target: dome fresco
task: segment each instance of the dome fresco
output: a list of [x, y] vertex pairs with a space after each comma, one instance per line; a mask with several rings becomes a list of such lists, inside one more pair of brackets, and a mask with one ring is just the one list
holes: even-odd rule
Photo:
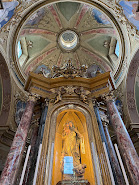
[[119, 48], [120, 42], [119, 35], [109, 17], [100, 10], [95, 7], [91, 5], [81, 3], [73, 2], [61, 2], [57, 3], [51, 4], [46, 5], [39, 9], [35, 12], [31, 14], [22, 27], [19, 33], [18, 39], [16, 43], [16, 58], [18, 61], [18, 65], [25, 79], [27, 77], [30, 71], [35, 71], [39, 66], [44, 65], [51, 69], [53, 65], [62, 66], [69, 58], [75, 66], [78, 67], [81, 65], [85, 64], [89, 66], [96, 65], [104, 72], [108, 71], [112, 71], [118, 67], [120, 60], [121, 53], [115, 48]]

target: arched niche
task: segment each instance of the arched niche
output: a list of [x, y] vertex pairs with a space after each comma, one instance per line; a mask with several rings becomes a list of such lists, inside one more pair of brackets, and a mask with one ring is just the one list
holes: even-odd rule
[[[97, 121], [93, 107], [92, 101], [88, 104], [83, 103], [79, 100], [73, 100], [68, 99], [64, 100], [56, 104], [50, 103], [49, 104], [45, 125], [43, 137], [42, 146], [39, 165], [37, 176], [37, 180], [36, 184], [38, 185], [43, 184], [51, 184], [53, 179], [53, 163], [55, 166], [55, 156], [59, 158], [61, 151], [59, 151], [58, 155], [54, 153], [54, 149], [56, 152], [55, 146], [56, 136], [58, 121], [62, 117], [62, 113], [64, 113], [64, 111], [75, 111], [79, 116], [80, 124], [79, 128], [81, 132], [85, 131], [86, 142], [89, 149], [91, 158], [88, 162], [90, 162], [89, 165], [92, 165], [92, 172], [88, 172], [93, 176], [85, 177], [86, 179], [91, 182], [90, 183], [94, 185], [97, 184], [98, 180], [102, 183], [102, 177], [105, 184], [111, 184], [111, 181], [108, 169], [107, 161], [106, 160], [105, 153], [99, 130]], [[55, 182], [53, 182], [53, 184], [59, 182], [60, 179], [61, 181], [61, 177]], [[84, 119], [84, 124], [81, 124], [81, 120], [83, 122]], [[62, 122], [60, 127], [60, 124], [59, 130], [62, 126]], [[60, 169], [58, 169], [59, 171], [59, 175], [60, 173]], [[56, 168], [60, 168], [59, 166]]]
[[1, 93], [0, 98], [1, 98], [0, 113], [0, 125], [2, 126], [6, 126], [7, 120], [9, 115], [11, 99], [11, 83], [10, 76], [8, 68], [6, 64], [6, 62], [2, 54], [0, 52], [0, 84], [1, 88], [0, 93]]
[[[64, 179], [64, 174], [61, 172], [60, 167], [61, 156], [63, 145], [62, 137], [62, 133], [64, 128], [65, 123], [67, 123], [72, 122], [75, 127], [83, 137], [84, 139], [84, 143], [85, 153], [82, 153], [81, 148], [81, 144], [79, 144], [79, 149], [81, 164], [84, 164], [88, 167], [85, 169], [84, 178], [85, 179], [87, 179], [91, 184], [95, 184], [93, 167], [92, 158], [91, 154], [89, 141], [87, 128], [86, 123], [86, 119], [84, 115], [84, 114], [77, 110], [73, 109], [67, 109], [69, 110], [65, 110], [58, 114], [56, 124], [56, 128], [54, 144], [54, 151], [53, 164], [52, 181], [52, 185], [54, 185], [58, 183], [60, 181]], [[69, 147], [71, 146], [67, 146], [65, 147]]]
[[135, 94], [136, 77], [139, 65], [139, 50], [138, 50], [132, 60], [129, 67], [129, 71], [128, 71], [126, 84], [127, 88], [127, 104], [130, 118], [132, 123], [138, 123], [139, 121], [139, 115], [137, 110], [137, 106], [136, 103], [137, 105]]
[[[93, 142], [95, 149], [96, 153], [97, 152], [96, 145], [95, 135], [92, 122], [93, 122], [92, 116], [93, 117], [94, 116], [91, 110], [87, 106], [82, 103], [77, 102], [69, 102], [63, 103], [56, 105], [49, 109], [48, 112], [46, 120], [46, 126], [44, 132], [43, 144], [42, 151], [42, 156], [41, 154], [42, 161], [44, 161], [47, 155], [47, 158], [44, 166], [44, 162], [40, 163], [37, 182], [39, 183], [43, 180], [41, 179], [43, 178], [44, 184], [50, 183], [55, 184], [62, 180], [62, 174], [59, 167], [61, 154], [62, 144], [61, 134], [63, 126], [63, 123], [65, 120], [74, 122], [75, 126], [84, 137], [86, 155], [82, 158], [83, 153], [82, 155], [81, 153], [82, 163], [86, 163], [87, 167], [85, 171], [84, 178], [85, 179], [87, 179], [90, 183], [95, 185], [96, 183], [96, 175], [94, 169], [94, 165], [93, 156], [91, 148], [91, 143]], [[44, 173], [43, 177], [39, 174]], [[56, 178], [55, 176], [56, 173]]]

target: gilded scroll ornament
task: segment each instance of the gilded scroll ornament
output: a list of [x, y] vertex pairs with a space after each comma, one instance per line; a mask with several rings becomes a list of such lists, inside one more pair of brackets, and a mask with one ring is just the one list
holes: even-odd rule
[[53, 66], [53, 78], [63, 76], [65, 78], [74, 78], [78, 76], [81, 77], [83, 77], [85, 72], [86, 72], [86, 71], [88, 67], [86, 65], [82, 65], [79, 69], [74, 67], [71, 60], [68, 60], [65, 66], [66, 67], [63, 67]]

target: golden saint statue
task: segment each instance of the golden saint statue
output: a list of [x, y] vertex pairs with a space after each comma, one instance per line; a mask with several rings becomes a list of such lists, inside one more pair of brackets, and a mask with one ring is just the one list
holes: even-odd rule
[[79, 132], [74, 126], [72, 122], [70, 121], [69, 123], [65, 123], [64, 126], [62, 136], [63, 143], [61, 159], [61, 166], [60, 168], [63, 173], [64, 165], [64, 157], [67, 156], [72, 156], [73, 158], [73, 170], [79, 175], [77, 176], [82, 176], [85, 171], [86, 165], [84, 164], [83, 166], [81, 163], [81, 159], [79, 146], [80, 144], [81, 151], [84, 155], [85, 153], [84, 143], [84, 139], [83, 137]]

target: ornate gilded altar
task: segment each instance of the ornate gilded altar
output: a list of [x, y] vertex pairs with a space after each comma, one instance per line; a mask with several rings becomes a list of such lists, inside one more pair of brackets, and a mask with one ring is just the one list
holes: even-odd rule
[[[30, 73], [29, 77], [26, 84], [25, 89], [31, 93], [39, 95], [43, 98], [47, 98], [49, 102], [48, 110], [44, 132], [43, 140], [42, 145], [41, 158], [38, 171], [37, 180], [37, 185], [44, 184], [48, 184], [51, 182], [52, 185], [59, 184], [92, 184], [96, 184], [97, 181], [94, 166], [94, 162], [92, 159], [92, 145], [94, 145], [94, 149], [98, 154], [98, 158], [96, 157], [98, 168], [99, 177], [102, 183], [102, 179], [101, 174], [102, 172], [103, 180], [106, 184], [111, 184], [110, 174], [109, 173], [105, 155], [104, 150], [100, 136], [96, 118], [93, 108], [93, 103], [92, 99], [96, 98], [103, 94], [107, 93], [111, 90], [115, 88], [110, 72], [99, 74], [93, 78], [87, 78], [83, 75], [86, 71], [86, 66], [81, 66], [80, 69], [76, 69], [69, 60], [65, 68], [54, 66], [53, 71], [54, 72], [51, 78], [46, 78], [42, 71], [41, 74]], [[80, 142], [78, 142], [79, 152], [79, 159], [81, 164], [75, 165], [75, 161], [73, 164], [73, 169], [76, 179], [73, 179], [74, 175], [68, 176], [61, 168], [61, 155], [67, 155], [62, 148], [64, 147], [62, 139], [62, 135], [65, 123], [69, 123], [72, 122], [74, 126], [70, 126], [70, 129], [66, 131], [69, 132], [75, 130], [74, 136], [78, 135]], [[79, 166], [85, 163], [85, 168], [81, 176], [77, 172], [77, 168], [80, 172]], [[84, 138], [83, 142], [85, 147], [83, 152], [81, 152], [82, 147], [81, 142], [81, 138]], [[74, 154], [67, 154], [71, 156], [74, 158]], [[100, 169], [99, 165], [101, 165], [101, 171], [100, 173]]]

